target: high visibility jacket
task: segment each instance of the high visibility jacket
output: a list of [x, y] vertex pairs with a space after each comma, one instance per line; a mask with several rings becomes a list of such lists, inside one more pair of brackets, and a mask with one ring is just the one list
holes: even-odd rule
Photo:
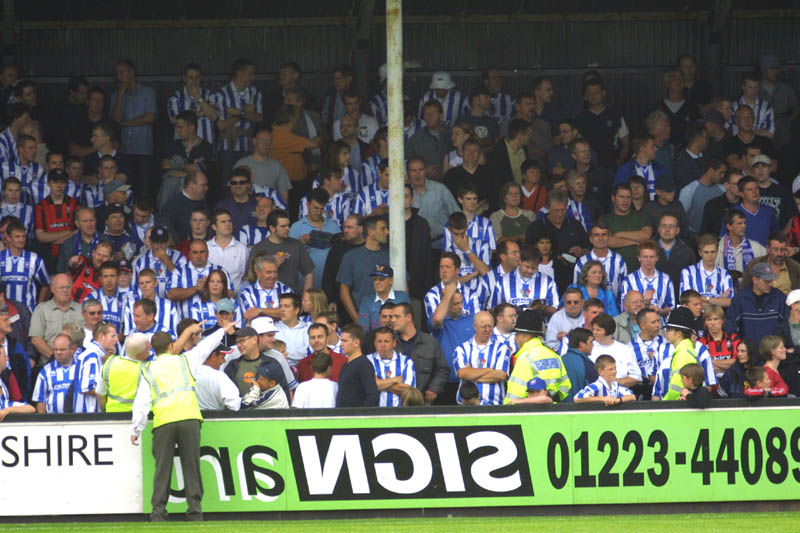
[[507, 384], [507, 391], [504, 403], [509, 404], [512, 399], [521, 399], [527, 397], [528, 391], [527, 385], [530, 380], [536, 377], [541, 378], [546, 384], [547, 391], [562, 400], [568, 396], [571, 389], [571, 384], [566, 369], [559, 355], [542, 343], [540, 338], [532, 338], [519, 349], [516, 362]]
[[102, 377], [107, 389], [106, 412], [131, 412], [137, 389], [141, 366], [141, 361], [131, 359], [117, 355], [111, 355], [104, 364], [102, 370]]
[[142, 365], [141, 374], [150, 386], [152, 403], [151, 407], [154, 415], [154, 429], [162, 425], [185, 420], [195, 419], [202, 420], [202, 417], [196, 395], [196, 382], [185, 356], [165, 353]]
[[682, 379], [680, 375], [680, 370], [688, 364], [697, 363], [698, 357], [691, 339], [684, 339], [677, 345], [672, 357], [670, 365], [670, 378], [667, 392], [664, 396], [663, 400], [679, 400], [683, 389]]

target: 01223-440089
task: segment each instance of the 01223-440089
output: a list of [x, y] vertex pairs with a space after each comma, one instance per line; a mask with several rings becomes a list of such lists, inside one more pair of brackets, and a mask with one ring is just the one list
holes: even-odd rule
[[[667, 432], [657, 429], [644, 436], [637, 430], [626, 431], [620, 440], [616, 432], [604, 431], [592, 442], [589, 431], [582, 431], [572, 443], [571, 451], [574, 459], [570, 461], [570, 445], [563, 433], [557, 432], [551, 435], [547, 448], [547, 466], [550, 483], [557, 490], [565, 488], [572, 473], [574, 488], [619, 487], [643, 487], [648, 481], [651, 486], [662, 487], [669, 484], [672, 470], [689, 465], [690, 473], [700, 476], [703, 485], [711, 485], [713, 473], [725, 473], [727, 485], [737, 484], [737, 473], [749, 485], [757, 485], [764, 477], [774, 486], [786, 482], [800, 483], [800, 427], [793, 428], [788, 436], [784, 429], [776, 426], [767, 430], [765, 435], [752, 427], [742, 430], [727, 428], [712, 436], [709, 428], [698, 429], [692, 452], [671, 449]], [[642, 463], [648, 453], [653, 465], [644, 469]], [[627, 461], [620, 458], [620, 448], [627, 454]]]

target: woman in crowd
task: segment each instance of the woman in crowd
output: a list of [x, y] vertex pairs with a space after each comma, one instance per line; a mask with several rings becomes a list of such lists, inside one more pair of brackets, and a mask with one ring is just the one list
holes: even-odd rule
[[774, 335], [768, 335], [762, 339], [759, 350], [764, 361], [764, 367], [769, 378], [771, 386], [770, 397], [781, 397], [788, 395], [788, 387], [778, 371], [778, 367], [781, 361], [785, 360], [787, 356], [787, 352], [782, 338]]
[[720, 379], [719, 384], [718, 393], [720, 397], [733, 399], [738, 398], [744, 398], [745, 379], [746, 371], [750, 368], [756, 366], [761, 366], [762, 362], [758, 346], [751, 339], [742, 339], [739, 343], [736, 349], [736, 360], [731, 367], [726, 370]]
[[507, 182], [500, 187], [499, 198], [503, 208], [496, 211], [489, 217], [497, 240], [502, 238], [509, 239], [521, 244], [524, 240], [527, 229], [530, 224], [534, 219], [534, 213], [520, 208], [521, 198], [521, 189], [519, 185], [514, 182]]
[[705, 335], [698, 340], [708, 348], [716, 374], [720, 377], [737, 362], [737, 350], [741, 340], [738, 334], [724, 331], [723, 326], [725, 319], [725, 310], [719, 305], [707, 305], [704, 310], [703, 315], [704, 319]]
[[328, 311], [328, 304], [327, 297], [322, 289], [312, 288], [305, 291], [301, 300], [302, 309], [299, 318], [300, 322], [305, 322], [310, 324], [316, 322], [316, 318], [323, 312]]
[[454, 125], [451, 131], [451, 142], [454, 149], [444, 156], [442, 176], [451, 168], [457, 167], [463, 163], [463, 147], [465, 142], [471, 137], [473, 132], [471, 126], [465, 123], [461, 122]]
[[607, 287], [608, 283], [607, 277], [602, 264], [598, 261], [592, 260], [586, 262], [579, 273], [578, 279], [578, 283], [569, 286], [580, 288], [585, 300], [592, 298], [599, 298], [604, 304], [605, 308], [605, 312], [613, 317], [620, 313], [613, 294]]
[[[217, 313], [232, 312], [234, 321], [239, 327], [243, 327], [243, 316], [235, 295], [228, 290], [228, 281], [227, 276], [223, 270], [214, 270], [209, 273], [207, 280], [200, 297], [193, 300], [189, 312], [191, 318], [200, 321], [205, 320], [204, 329], [210, 329], [217, 326]], [[226, 306], [221, 309], [217, 309], [217, 305], [222, 299], [227, 299]], [[228, 307], [233, 307], [232, 311], [228, 311]]]

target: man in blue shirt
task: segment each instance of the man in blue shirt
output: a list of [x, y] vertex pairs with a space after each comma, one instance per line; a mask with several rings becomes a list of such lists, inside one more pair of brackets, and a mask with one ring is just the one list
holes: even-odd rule
[[593, 363], [589, 357], [593, 347], [593, 337], [591, 331], [585, 328], [576, 328], [569, 332], [569, 348], [566, 354], [562, 355], [562, 360], [567, 372], [571, 385], [571, 390], [565, 401], [572, 402], [574, 395], [588, 384], [596, 381], [599, 377]]
[[156, 117], [157, 109], [155, 89], [139, 84], [136, 78], [136, 69], [132, 59], [124, 58], [119, 60], [115, 66], [115, 71], [119, 85], [117, 90], [112, 93], [110, 103], [110, 117], [122, 127], [121, 136], [120, 152], [129, 155], [135, 164], [136, 172], [130, 178], [135, 194], [141, 196], [152, 190], [151, 183], [155, 168], [153, 157], [153, 135], [152, 126]]
[[356, 302], [361, 303], [366, 296], [374, 291], [370, 276], [376, 266], [389, 264], [389, 250], [385, 245], [388, 239], [389, 230], [385, 220], [379, 217], [369, 217], [364, 220], [363, 225], [366, 239], [363, 245], [348, 251], [343, 258], [337, 274], [336, 280], [340, 285], [340, 297], [348, 316], [354, 322], [358, 323], [358, 311], [356, 307]]
[[456, 397], [459, 385], [459, 381], [456, 374], [454, 364], [454, 353], [456, 348], [471, 338], [475, 333], [473, 320], [474, 316], [470, 314], [463, 316], [463, 297], [460, 291], [456, 290], [457, 284], [451, 283], [444, 288], [442, 295], [442, 305], [438, 306], [436, 312], [431, 319], [431, 332], [439, 342], [450, 369], [450, 374], [442, 392], [437, 398], [435, 403], [441, 405], [456, 405]]
[[307, 197], [308, 214], [291, 225], [289, 237], [299, 240], [305, 247], [314, 264], [314, 288], [320, 288], [322, 284], [322, 278], [327, 257], [332, 245], [332, 236], [341, 232], [341, 228], [337, 222], [324, 216], [326, 206], [330, 198], [326, 189], [318, 188], [311, 191]]

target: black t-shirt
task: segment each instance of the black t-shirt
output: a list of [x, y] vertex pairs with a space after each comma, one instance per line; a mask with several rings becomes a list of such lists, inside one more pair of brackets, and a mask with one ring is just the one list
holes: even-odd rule
[[754, 135], [753, 140], [749, 143], [744, 143], [738, 135], [724, 139], [722, 151], [725, 157], [733, 155], [745, 156], [748, 145], [760, 148], [762, 153], [772, 158], [776, 157], [775, 149], [773, 143], [768, 139], [760, 135]]
[[477, 188], [479, 196], [479, 200], [488, 200], [491, 212], [491, 206], [495, 204], [497, 200], [497, 194], [491, 194], [490, 190], [492, 187], [490, 180], [489, 171], [485, 165], [479, 165], [474, 174], [471, 174], [464, 169], [462, 165], [447, 170], [443, 178], [443, 182], [450, 191], [454, 198], [458, 198], [458, 190], [460, 186], [470, 182]]

